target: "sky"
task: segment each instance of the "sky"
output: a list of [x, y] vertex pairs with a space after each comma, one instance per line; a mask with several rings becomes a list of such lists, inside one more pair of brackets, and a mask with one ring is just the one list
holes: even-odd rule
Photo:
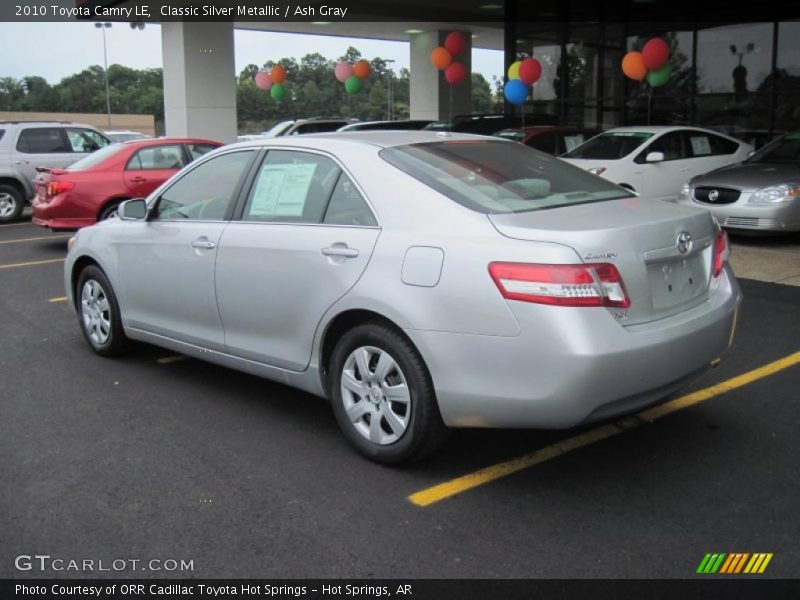
[[[42, 76], [52, 84], [91, 65], [103, 65], [103, 45], [101, 32], [91, 23], [15, 23], [2, 22], [0, 26], [0, 35], [4, 48], [0, 62], [0, 77]], [[260, 65], [266, 61], [289, 57], [299, 58], [310, 52], [317, 52], [330, 59], [337, 59], [351, 45], [359, 49], [366, 59], [378, 57], [397, 61], [392, 65], [396, 73], [400, 68], [409, 66], [409, 44], [402, 42], [356, 39], [328, 36], [276, 33], [235, 30], [236, 73], [249, 63]], [[120, 64], [133, 68], [162, 67], [160, 26], [148, 23], [143, 30], [132, 30], [127, 23], [116, 23], [107, 31], [108, 59], [110, 64]], [[500, 76], [503, 71], [503, 55], [501, 51], [473, 49], [473, 71], [481, 73], [490, 81], [493, 75]]]

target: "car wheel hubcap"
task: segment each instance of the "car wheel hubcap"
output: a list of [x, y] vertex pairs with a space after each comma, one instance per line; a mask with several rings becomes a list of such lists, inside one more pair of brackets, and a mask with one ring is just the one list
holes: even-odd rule
[[343, 368], [341, 382], [341, 392], [347, 417], [359, 434], [371, 442], [380, 445], [392, 444], [401, 438], [410, 423], [411, 411], [411, 398], [405, 377], [396, 361], [387, 352], [375, 347], [366, 346], [355, 349], [347, 358]]
[[14, 211], [16, 206], [16, 201], [11, 194], [5, 193], [0, 193], [0, 217], [6, 217], [12, 215]]
[[108, 299], [105, 292], [99, 283], [94, 280], [86, 280], [81, 293], [81, 313], [84, 326], [88, 336], [95, 345], [103, 345], [108, 341], [111, 329], [110, 318], [110, 309]]

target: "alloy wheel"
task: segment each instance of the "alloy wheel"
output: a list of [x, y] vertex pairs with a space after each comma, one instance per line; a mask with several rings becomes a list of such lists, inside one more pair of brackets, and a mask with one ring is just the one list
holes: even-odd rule
[[101, 346], [107, 342], [111, 333], [111, 318], [109, 301], [101, 285], [95, 279], [89, 279], [84, 283], [81, 294], [81, 314], [84, 326], [88, 336], [95, 345]]
[[0, 193], [0, 218], [5, 218], [10, 217], [14, 213], [16, 206], [16, 200], [11, 194], [7, 193]]

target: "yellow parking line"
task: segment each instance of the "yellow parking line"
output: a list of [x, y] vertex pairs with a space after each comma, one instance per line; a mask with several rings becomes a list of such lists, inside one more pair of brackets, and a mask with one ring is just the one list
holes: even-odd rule
[[172, 356], [163, 357], [156, 360], [160, 364], [171, 364], [177, 362], [183, 361], [188, 359], [188, 357], [184, 355], [176, 355]]
[[413, 504], [424, 508], [458, 494], [560, 456], [631, 429], [647, 421], [653, 421], [664, 416], [749, 384], [800, 363], [800, 350], [790, 355], [763, 366], [704, 389], [688, 394], [666, 403], [641, 412], [636, 415], [641, 420], [635, 425], [636, 419], [627, 419], [617, 424], [608, 424], [566, 439], [536, 451], [456, 478], [411, 494], [408, 498]]
[[0, 270], [5, 269], [19, 268], [31, 266], [63, 262], [65, 261], [64, 257], [59, 259], [52, 259], [19, 263], [7, 264], [0, 264]]
[[50, 240], [65, 239], [71, 237], [70, 235], [51, 235], [47, 236], [43, 236], [27, 238], [20, 239], [16, 239], [0, 241], [0, 244], [7, 244], [28, 242], [46, 240]]
[[56, 297], [49, 299], [48, 303], [56, 303], [63, 302], [67, 301], [68, 298], [66, 296], [62, 296], [60, 297]]
[[15, 223], [5, 224], [0, 225], [0, 227], [12, 227], [29, 226], [33, 226], [35, 225], [31, 222], [23, 222], [19, 223]]

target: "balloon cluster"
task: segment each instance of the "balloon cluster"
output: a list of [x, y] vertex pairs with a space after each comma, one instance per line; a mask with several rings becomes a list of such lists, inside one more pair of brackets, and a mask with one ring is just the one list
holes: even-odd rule
[[352, 65], [345, 61], [341, 61], [335, 66], [334, 73], [336, 78], [339, 82], [344, 84], [345, 90], [348, 94], [353, 95], [357, 94], [362, 90], [364, 81], [369, 78], [371, 72], [371, 68], [368, 61], [362, 59], [357, 61]]
[[445, 37], [444, 46], [436, 47], [431, 53], [430, 58], [433, 65], [437, 70], [444, 71], [444, 75], [447, 82], [451, 85], [457, 85], [463, 83], [466, 79], [468, 74], [466, 68], [462, 63], [454, 62], [453, 58], [461, 53], [465, 50], [467, 43], [465, 36], [459, 32], [451, 32]]
[[507, 72], [509, 81], [504, 85], [504, 94], [509, 103], [516, 105], [522, 105], [527, 98], [529, 92], [528, 88], [537, 82], [542, 73], [542, 67], [538, 60], [534, 58], [527, 58], [520, 61], [516, 61], [510, 65]]
[[646, 80], [653, 87], [663, 86], [670, 79], [671, 71], [669, 63], [670, 52], [668, 44], [660, 38], [652, 38], [645, 43], [641, 51], [630, 51], [625, 54], [622, 60], [621, 67], [623, 72], [628, 78], [638, 81]]
[[272, 98], [277, 101], [283, 100], [286, 95], [286, 89], [284, 84], [287, 77], [286, 69], [280, 65], [275, 65], [269, 71], [261, 70], [255, 75], [255, 83], [258, 88], [265, 91], [269, 91]]

